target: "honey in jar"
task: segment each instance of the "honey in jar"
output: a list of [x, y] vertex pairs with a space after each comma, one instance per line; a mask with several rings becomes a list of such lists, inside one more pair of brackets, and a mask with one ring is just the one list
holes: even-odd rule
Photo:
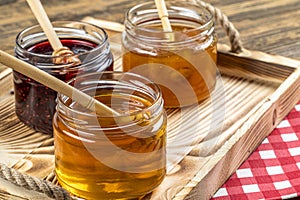
[[155, 189], [163, 181], [166, 171], [166, 117], [163, 107], [163, 101], [159, 88], [152, 82], [138, 75], [119, 72], [105, 72], [101, 73], [92, 73], [77, 77], [69, 83], [90, 95], [118, 112], [120, 116], [100, 116], [80, 106], [70, 98], [59, 94], [57, 109], [53, 122], [55, 147], [55, 162], [57, 178], [61, 186], [76, 196], [87, 199], [138, 199]]
[[180, 1], [172, 0], [166, 2], [169, 13], [169, 19], [172, 26], [173, 33], [164, 32], [161, 26], [161, 22], [159, 18], [153, 2], [146, 3], [135, 6], [126, 13], [125, 30], [122, 37], [123, 55], [123, 70], [140, 74], [149, 78], [159, 85], [161, 88], [166, 107], [178, 107], [190, 105], [201, 101], [209, 97], [210, 93], [214, 88], [216, 79], [217, 68], [216, 64], [217, 58], [217, 38], [214, 32], [214, 23], [212, 14], [206, 9], [194, 1]]
[[[62, 21], [53, 23], [55, 29], [63, 45], [69, 48], [81, 61], [80, 65], [54, 63], [54, 58], [58, 58], [62, 59], [66, 56], [52, 56], [53, 50], [40, 26], [36, 25], [23, 30], [17, 35], [16, 42], [15, 53], [16, 57], [29, 63], [64, 81], [68, 81], [77, 75], [82, 73], [108, 70], [112, 70], [113, 64], [113, 59], [107, 39], [107, 34], [103, 29], [86, 23], [78, 22]], [[53, 116], [55, 112], [57, 92], [37, 82], [26, 76], [14, 71], [15, 106], [16, 110], [16, 114], [23, 123], [38, 131], [49, 134], [53, 134], [52, 123]]]

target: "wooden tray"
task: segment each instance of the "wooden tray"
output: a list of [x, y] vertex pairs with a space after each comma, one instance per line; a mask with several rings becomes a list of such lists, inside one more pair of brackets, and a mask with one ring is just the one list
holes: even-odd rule
[[[217, 190], [255, 149], [287, 114], [299, 100], [300, 94], [300, 73], [299, 69], [300, 61], [290, 59], [285, 57], [269, 55], [261, 52], [244, 50], [239, 54], [230, 53], [230, 47], [220, 44], [218, 48], [218, 66], [221, 74], [218, 80], [217, 88], [213, 92], [211, 98], [197, 106], [181, 109], [168, 109], [168, 138], [167, 147], [169, 170], [164, 182], [151, 194], [144, 199], [209, 199]], [[23, 173], [27, 174], [54, 182], [56, 181], [53, 171], [54, 167], [54, 150], [52, 137], [33, 131], [21, 123], [17, 118], [14, 112], [14, 100], [11, 70], [7, 69], [0, 74], [0, 162]], [[0, 179], [0, 196], [10, 196], [26, 198], [36, 197], [41, 194], [25, 190]], [[115, 68], [121, 70], [121, 57], [120, 34], [109, 32], [112, 48], [115, 58]]]

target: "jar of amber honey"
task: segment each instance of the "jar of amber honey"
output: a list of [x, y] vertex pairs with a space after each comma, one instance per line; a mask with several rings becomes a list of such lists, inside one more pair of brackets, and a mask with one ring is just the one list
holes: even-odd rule
[[[40, 26], [33, 26], [25, 29], [18, 34], [16, 40], [15, 55], [16, 57], [33, 65], [66, 82], [78, 74], [90, 72], [94, 72], [108, 70], [112, 70], [113, 64], [113, 58], [110, 49], [106, 32], [99, 27], [80, 22], [61, 21], [53, 23], [54, 28], [63, 45], [70, 48], [80, 60], [81, 64], [75, 65], [71, 63], [65, 64], [55, 63], [54, 59], [66, 60], [67, 56], [52, 56], [53, 50]], [[19, 73], [14, 71], [15, 107], [18, 118], [27, 125], [38, 131], [45, 133], [52, 134], [52, 120], [55, 110], [57, 93], [51, 89]]]
[[154, 1], [140, 4], [132, 8], [126, 13], [125, 20], [125, 30], [122, 37], [123, 55], [123, 70], [137, 73], [149, 78], [159, 85], [161, 88], [166, 107], [178, 107], [185, 106], [200, 102], [208, 97], [215, 86], [217, 69], [216, 63], [217, 57], [217, 38], [214, 31], [214, 18], [211, 12], [193, 0], [167, 0], [166, 2], [169, 18], [172, 28], [172, 32], [164, 32], [162, 26]]
[[116, 111], [119, 115], [113, 116], [102, 116], [84, 108], [70, 98], [61, 94], [58, 95], [57, 111], [53, 118], [54, 135], [56, 176], [61, 186], [76, 196], [86, 199], [138, 199], [150, 192], [160, 184], [165, 177], [166, 169], [166, 115], [163, 108], [163, 101], [159, 87], [148, 79], [136, 74], [120, 72], [102, 72], [98, 73], [91, 73], [77, 77], [68, 83], [95, 98]]

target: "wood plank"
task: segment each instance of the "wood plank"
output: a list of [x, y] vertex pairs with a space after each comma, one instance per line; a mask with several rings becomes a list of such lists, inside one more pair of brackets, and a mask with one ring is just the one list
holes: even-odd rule
[[[272, 54], [277, 54], [288, 57], [295, 58], [299, 58], [300, 52], [300, 48], [296, 48], [300, 45], [299, 23], [296, 19], [300, 19], [300, 2], [297, 0], [259, 0], [243, 1], [227, 0], [225, 1], [213, 0], [208, 2], [221, 9], [228, 17], [240, 32], [244, 44], [247, 49], [260, 51]], [[88, 16], [114, 21], [123, 22], [125, 12], [129, 8], [136, 4], [143, 2], [142, 0], [133, 1], [127, 0], [113, 0], [109, 1], [103, 0], [97, 0], [87, 3], [81, 0], [50, 0], [52, 1], [43, 0], [42, 2], [51, 20], [79, 20]], [[0, 39], [1, 49], [13, 54], [14, 40], [17, 33], [26, 27], [37, 23], [25, 1], [8, 0], [1, 1], [0, 10], [0, 27], [1, 35]], [[220, 43], [228, 44], [227, 38], [219, 27], [218, 32], [220, 39]]]
[[[239, 55], [220, 53], [219, 64], [220, 70], [226, 72], [219, 80], [222, 86], [214, 91], [216, 98], [214, 112], [218, 114], [217, 126], [211, 126], [211, 113], [212, 105], [211, 101], [205, 101], [198, 107], [187, 108], [185, 117], [177, 110], [167, 110], [169, 123], [168, 132], [168, 152], [169, 173], [165, 180], [153, 194], [147, 198], [154, 199], [168, 196], [168, 198], [183, 199], [196, 187], [198, 192], [192, 192], [193, 195], [200, 192], [199, 198], [209, 198], [227, 178], [247, 158], [249, 154], [288, 112], [298, 99], [298, 92], [294, 91], [299, 85], [299, 70], [294, 71], [299, 65], [299, 61], [281, 57], [268, 55], [260, 52], [249, 51]], [[17, 118], [4, 113], [1, 127], [7, 127], [2, 137], [9, 139], [11, 147], [4, 146], [7, 158], [14, 161], [12, 166], [22, 172], [43, 178], [49, 177], [54, 169], [53, 150], [53, 145], [51, 138], [43, 138], [38, 133], [22, 129]], [[114, 33], [111, 38], [112, 49], [116, 55], [115, 59], [120, 60], [120, 34]], [[195, 120], [188, 122], [190, 127], [194, 127], [192, 131], [188, 128], [177, 131], [177, 124], [187, 120], [192, 116]], [[5, 112], [14, 114], [13, 109], [13, 96], [10, 100], [3, 101], [3, 108], [7, 108]], [[228, 47], [220, 45], [220, 50], [227, 51]], [[225, 169], [221, 168], [224, 163], [231, 167]], [[15, 125], [22, 134], [16, 134]], [[186, 148], [187, 144], [181, 141], [188, 141], [190, 146]], [[22, 142], [28, 149], [22, 149]], [[226, 100], [221, 94], [223, 90]], [[9, 117], [9, 122], [4, 120]], [[5, 109], [0, 109], [2, 113]]]
[[[214, 192], [222, 185], [219, 181], [223, 176], [228, 177], [233, 173], [234, 173], [237, 168], [254, 150], [261, 141], [268, 135], [299, 100], [300, 92], [298, 89], [300, 85], [300, 70], [298, 69], [276, 90], [277, 91], [266, 100], [258, 112], [251, 116], [237, 132], [212, 158], [205, 167], [206, 169], [211, 170], [205, 175], [205, 169], [198, 173], [190, 183], [189, 186], [187, 186], [179, 193], [175, 199], [182, 199], [187, 196], [187, 199], [209, 199]], [[192, 193], [191, 191], [192, 186], [195, 186]], [[212, 170], [208, 169], [213, 166]]]
[[0, 86], [1, 84], [0, 91], [0, 101], [12, 95], [13, 95], [13, 87], [12, 74], [12, 70], [10, 69], [5, 68], [2, 72], [0, 70]]
[[[244, 46], [250, 50], [238, 55], [228, 53], [228, 49], [219, 48], [221, 58], [219, 64], [221, 71], [224, 75], [222, 80], [224, 84], [228, 98], [228, 112], [226, 117], [224, 130], [218, 143], [209, 151], [205, 151], [205, 147], [213, 137], [208, 137], [204, 134], [195, 140], [202, 144], [192, 146], [190, 153], [182, 159], [175, 159], [179, 164], [175, 165], [162, 185], [157, 189], [152, 198], [163, 196], [176, 199], [208, 199], [214, 192], [254, 149], [263, 139], [288, 112], [299, 99], [299, 71], [294, 69], [299, 67], [299, 61], [292, 60], [283, 56], [299, 59], [300, 52], [299, 23], [296, 19], [300, 18], [300, 2], [296, 0], [253, 0], [249, 1], [235, 0], [229, 0], [223, 1], [213, 0], [209, 1], [224, 12], [239, 30]], [[53, 177], [53, 145], [51, 139], [32, 131], [18, 122], [13, 110], [12, 81], [10, 72], [5, 70], [0, 81], [0, 110], [1, 114], [0, 128], [1, 136], [10, 142], [11, 146], [3, 144], [0, 153], [5, 162], [23, 172], [43, 178]], [[52, 20], [80, 20], [88, 16], [122, 22], [124, 17], [124, 13], [129, 7], [144, 1], [114, 0], [108, 1], [98, 0], [87, 3], [79, 0], [48, 1], [42, 0]], [[36, 23], [25, 1], [6, 0], [0, 2], [0, 25], [1, 35], [0, 39], [1, 49], [13, 54], [14, 40], [17, 33], [23, 28]], [[219, 44], [229, 43], [222, 29], [218, 26]], [[169, 119], [176, 121], [176, 113], [168, 111]], [[114, 55], [119, 55], [120, 51], [118, 44], [113, 47]], [[247, 107], [243, 107], [243, 99], [251, 100]], [[250, 95], [254, 92], [261, 94], [253, 99]], [[120, 65], [121, 60], [116, 57], [115, 65]], [[7, 69], [0, 65], [0, 71]], [[278, 54], [282, 56], [272, 56], [268, 54]], [[15, 139], [9, 141], [9, 137]], [[28, 148], [22, 147], [22, 143]], [[182, 182], [178, 183], [179, 178]]]

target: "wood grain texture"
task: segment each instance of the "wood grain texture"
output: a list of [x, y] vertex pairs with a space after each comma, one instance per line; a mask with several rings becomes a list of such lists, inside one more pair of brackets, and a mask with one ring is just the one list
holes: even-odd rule
[[[300, 78], [299, 70], [295, 70], [297, 66], [300, 66], [300, 62], [287, 58], [268, 55], [261, 52], [249, 51], [236, 56], [226, 52], [229, 48], [222, 45], [220, 47], [218, 66], [222, 73], [218, 80], [219, 87], [214, 90], [211, 98], [194, 107], [188, 107], [182, 110], [174, 109], [167, 110], [168, 118], [168, 137], [167, 141], [168, 163], [169, 170], [168, 175], [161, 185], [151, 194], [144, 199], [208, 199], [250, 154], [281, 120], [299, 99], [300, 91], [296, 91], [300, 84]], [[55, 182], [53, 147], [53, 138], [33, 131], [19, 122], [14, 112], [14, 96], [10, 93], [0, 103], [0, 128], [2, 142], [1, 144], [2, 162], [24, 173]], [[112, 50], [115, 55], [115, 68], [121, 71], [121, 55], [120, 34], [110, 33], [111, 37]], [[5, 77], [6, 81], [12, 78], [9, 72]], [[185, 123], [184, 127], [180, 126]]]
[[[300, 51], [300, 20], [295, 20], [300, 18], [300, 0], [222, 0], [207, 0], [207, 2], [219, 8], [227, 15], [229, 19], [236, 27], [240, 31], [241, 37], [245, 47], [250, 50], [257, 50], [272, 54], [276, 54], [288, 57], [299, 59]], [[96, 0], [88, 2], [84, 0], [41, 0], [50, 19], [51, 20], [80, 20], [87, 16], [119, 22], [123, 22], [126, 10], [134, 5], [145, 1], [141, 0], [132, 1], [130, 0]], [[7, 0], [0, 0], [0, 39], [1, 49], [13, 53], [15, 35], [23, 29], [29, 26], [37, 23], [26, 2], [27, 1]], [[227, 39], [222, 30], [218, 30], [219, 39], [220, 43], [228, 43]]]
[[[177, 135], [176, 124], [180, 116], [176, 110], [168, 110], [168, 119], [173, 124], [169, 128], [169, 148], [175, 156], [168, 161], [174, 166], [163, 183], [153, 194], [145, 197], [149, 199], [161, 198], [172, 199], [208, 199], [251, 153], [289, 111], [299, 99], [299, 71], [294, 68], [299, 65], [299, 61], [265, 54], [261, 52], [299, 59], [300, 51], [300, 25], [298, 20], [300, 16], [300, 0], [243, 0], [212, 0], [208, 2], [221, 9], [229, 18], [240, 32], [244, 47], [250, 50], [238, 56], [228, 53], [226, 47], [219, 48], [220, 52], [219, 67], [224, 76], [219, 80], [223, 85], [226, 98], [226, 111], [222, 128], [222, 134], [218, 134], [218, 126], [213, 130], [205, 128], [209, 121], [201, 121], [200, 129], [205, 129], [196, 138], [190, 149], [183, 154], [178, 154], [176, 150], [180, 144], [173, 141], [182, 139]], [[19, 122], [14, 113], [14, 99], [12, 90], [12, 78], [9, 71], [0, 74], [0, 157], [2, 162], [25, 173], [55, 182], [54, 168], [53, 141], [51, 137], [33, 131]], [[43, 0], [42, 2], [51, 20], [80, 20], [87, 16], [120, 22], [124, 20], [124, 13], [130, 7], [144, 1], [116, 0], [97, 0], [88, 2], [83, 0]], [[0, 0], [0, 48], [13, 54], [14, 40], [17, 33], [24, 28], [37, 23], [25, 1], [13, 0]], [[188, 110], [188, 116], [200, 115], [192, 122], [197, 124], [197, 119], [207, 118], [212, 105], [208, 100], [196, 109]], [[119, 37], [112, 37], [112, 49], [115, 55], [121, 55]], [[223, 31], [219, 26], [217, 29], [220, 43], [228, 44], [228, 40]], [[22, 199], [20, 195], [15, 197], [4, 189], [0, 187], [0, 197]], [[215, 108], [223, 113], [221, 96], [217, 96], [221, 103], [217, 104]], [[115, 66], [120, 66], [122, 60], [116, 56]], [[210, 131], [216, 134], [207, 135]], [[0, 66], [1, 70], [6, 69]]]

